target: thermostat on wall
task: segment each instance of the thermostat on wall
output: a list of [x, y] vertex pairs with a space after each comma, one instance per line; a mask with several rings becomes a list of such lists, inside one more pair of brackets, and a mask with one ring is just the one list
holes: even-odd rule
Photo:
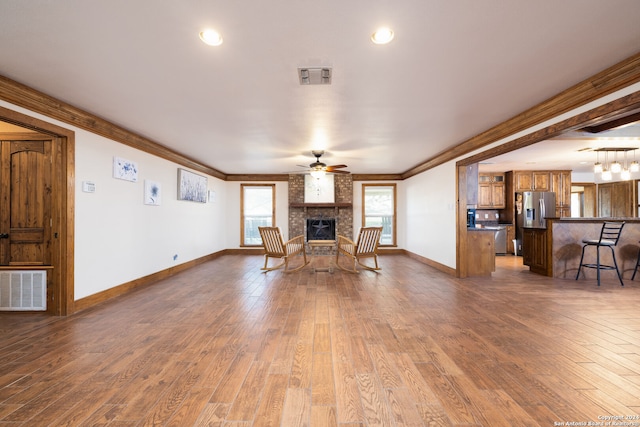
[[94, 193], [95, 191], [95, 183], [90, 181], [83, 181], [82, 184], [82, 191], [85, 192], [90, 193]]

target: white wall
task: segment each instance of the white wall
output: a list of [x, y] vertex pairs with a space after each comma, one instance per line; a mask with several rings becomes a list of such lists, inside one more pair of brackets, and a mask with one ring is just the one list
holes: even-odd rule
[[[1, 106], [74, 131], [76, 152], [75, 163], [76, 172], [75, 215], [75, 286], [74, 291], [76, 300], [168, 268], [227, 248], [227, 183], [213, 177], [208, 176], [208, 189], [216, 191], [216, 203], [204, 203], [177, 201], [177, 173], [178, 165], [113, 141], [0, 100]], [[135, 183], [112, 178], [114, 156], [137, 162], [139, 169], [139, 180]], [[162, 199], [160, 206], [143, 205], [143, 189], [145, 178], [160, 182]], [[83, 193], [81, 181], [93, 181], [96, 186], [96, 193]]]
[[405, 218], [398, 220], [405, 223], [406, 237], [406, 250], [455, 269], [456, 257], [456, 191], [455, 187], [456, 177], [455, 162], [448, 162], [404, 181], [404, 198], [406, 202]]
[[[181, 166], [107, 139], [82, 131], [76, 131], [76, 201], [75, 244], [75, 297], [78, 299], [191, 260], [225, 249], [226, 245], [225, 225], [227, 221], [225, 208], [226, 189], [225, 182], [211, 176], [207, 177], [208, 189], [215, 191], [215, 203], [201, 203], [177, 200], [177, 171]], [[114, 155], [138, 163], [139, 178], [136, 183], [113, 178], [113, 159]], [[161, 202], [160, 206], [144, 205], [143, 200], [145, 178], [161, 184]], [[96, 193], [82, 192], [82, 181], [95, 182]]]

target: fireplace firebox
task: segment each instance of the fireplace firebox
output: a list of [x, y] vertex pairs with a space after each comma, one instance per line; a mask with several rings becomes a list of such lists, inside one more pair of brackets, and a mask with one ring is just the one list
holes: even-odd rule
[[319, 218], [306, 218], [306, 241], [317, 240], [336, 240], [336, 218], [325, 218], [321, 217]]

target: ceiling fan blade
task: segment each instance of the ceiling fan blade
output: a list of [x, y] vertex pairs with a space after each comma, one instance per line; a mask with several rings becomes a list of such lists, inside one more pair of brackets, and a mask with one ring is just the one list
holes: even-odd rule
[[338, 174], [350, 174], [350, 172], [349, 171], [339, 170], [327, 170], [327, 173]]
[[332, 169], [345, 168], [349, 166], [342, 164], [340, 165], [333, 165], [327, 166], [327, 170]]

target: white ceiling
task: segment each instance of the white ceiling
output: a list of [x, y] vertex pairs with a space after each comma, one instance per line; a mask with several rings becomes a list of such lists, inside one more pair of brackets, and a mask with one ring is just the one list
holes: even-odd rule
[[[401, 0], [326, 0], [318, 3], [305, 0], [235, 1], [173, 0], [3, 0], [0, 9], [0, 74], [32, 87], [106, 119], [223, 172], [235, 174], [283, 173], [312, 162], [311, 149], [328, 150], [322, 160], [329, 164], [346, 163], [354, 174], [401, 173], [638, 52], [640, 44], [640, 2], [636, 0]], [[332, 67], [331, 86], [299, 86], [297, 67]], [[392, 27], [397, 37], [387, 46], [374, 45], [368, 38], [381, 24]], [[219, 48], [202, 44], [197, 34], [206, 27], [216, 27], [225, 39]]]

